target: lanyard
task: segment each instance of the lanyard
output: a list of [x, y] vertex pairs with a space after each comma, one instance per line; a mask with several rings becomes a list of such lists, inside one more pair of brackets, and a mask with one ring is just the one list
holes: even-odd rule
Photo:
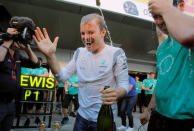
[[16, 61], [15, 61], [13, 56], [10, 51], [9, 49], [8, 51], [11, 61], [13, 61], [14, 65], [14, 69], [12, 69], [12, 79], [15, 80], [16, 80]]

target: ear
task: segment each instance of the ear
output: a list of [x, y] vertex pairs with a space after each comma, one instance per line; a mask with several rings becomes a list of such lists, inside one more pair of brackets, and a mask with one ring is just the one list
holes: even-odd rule
[[105, 37], [106, 33], [106, 29], [104, 27], [101, 32], [101, 36], [104, 37]]
[[183, 0], [182, 2], [178, 4], [178, 8], [180, 11], [184, 11], [185, 2]]

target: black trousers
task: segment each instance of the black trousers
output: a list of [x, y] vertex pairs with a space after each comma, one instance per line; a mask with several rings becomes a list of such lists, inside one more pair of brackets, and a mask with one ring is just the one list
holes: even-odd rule
[[71, 101], [73, 101], [74, 105], [74, 111], [77, 111], [78, 107], [79, 109], [78, 95], [79, 94], [75, 95], [65, 94], [63, 104], [62, 102], [62, 107], [67, 109]]
[[56, 98], [57, 98], [57, 102], [60, 102], [59, 98], [61, 97], [61, 103], [63, 100], [64, 92], [64, 88], [61, 88], [61, 87], [57, 89]]
[[154, 110], [151, 114], [150, 120], [148, 126], [148, 130], [146, 131], [192, 131], [192, 128], [194, 128], [194, 119], [187, 119], [183, 120], [173, 119], [168, 118], [162, 115], [155, 111]]
[[148, 107], [149, 103], [150, 103], [152, 96], [152, 94], [146, 94], [145, 97], [145, 101], [144, 106], [147, 107]]
[[13, 122], [15, 115], [15, 104], [14, 102], [8, 103], [1, 103], [0, 101], [0, 131], [10, 131], [12, 124], [13, 126]]

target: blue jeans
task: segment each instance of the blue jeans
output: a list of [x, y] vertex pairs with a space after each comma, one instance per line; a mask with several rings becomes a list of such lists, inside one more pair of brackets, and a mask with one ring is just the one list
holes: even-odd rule
[[[97, 127], [97, 123], [92, 121], [89, 121], [85, 119], [80, 115], [79, 114], [78, 112], [74, 126], [73, 131], [96, 131]], [[114, 122], [114, 127], [113, 131], [116, 131], [116, 126]]]
[[134, 96], [126, 97], [122, 100], [121, 109], [121, 115], [122, 125], [125, 126], [126, 126], [126, 115], [128, 116], [129, 124], [130, 127], [132, 128], [134, 124], [133, 122], [133, 118], [132, 113], [133, 109], [136, 104], [138, 96], [136, 95]]

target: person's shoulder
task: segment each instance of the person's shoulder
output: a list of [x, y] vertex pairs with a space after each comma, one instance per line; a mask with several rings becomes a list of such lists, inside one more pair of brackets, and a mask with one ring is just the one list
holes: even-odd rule
[[116, 47], [109, 45], [106, 44], [106, 48], [109, 50], [115, 51], [119, 50], [123, 50], [121, 48], [117, 47]]
[[132, 80], [135, 84], [137, 82], [135, 80], [132, 76]]
[[74, 51], [74, 58], [76, 61], [81, 53], [83, 56], [84, 52], [86, 52], [87, 49], [83, 47], [80, 47], [78, 48]]
[[121, 56], [125, 56], [125, 54], [123, 50], [122, 48], [121, 50], [121, 48], [108, 45], [106, 45], [106, 51], [110, 54], [114, 55], [116, 57]]
[[80, 47], [78, 48], [77, 48], [75, 52], [77, 55], [81, 53], [85, 53], [89, 51], [84, 47]]
[[86, 51], [88, 50], [84, 47], [79, 47], [75, 50], [78, 51]]
[[147, 82], [149, 80], [147, 78], [143, 80], [143, 82]]

